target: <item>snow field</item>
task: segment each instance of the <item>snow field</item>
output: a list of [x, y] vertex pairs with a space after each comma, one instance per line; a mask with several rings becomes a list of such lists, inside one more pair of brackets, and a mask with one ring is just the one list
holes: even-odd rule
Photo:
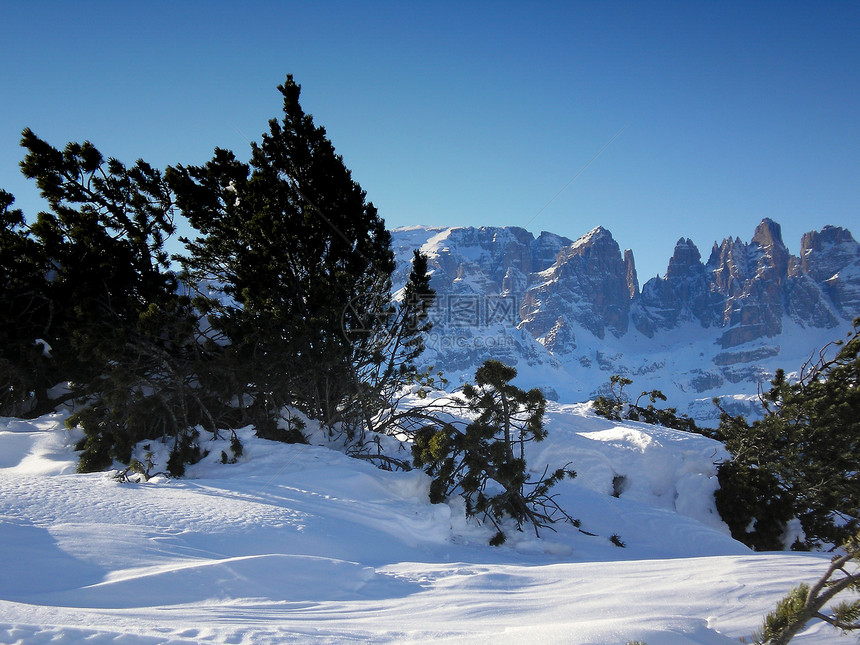
[[[824, 554], [754, 554], [731, 538], [713, 508], [715, 463], [726, 455], [721, 445], [703, 437], [636, 423], [616, 423], [595, 416], [584, 406], [551, 406], [547, 415], [548, 440], [529, 446], [528, 461], [537, 474], [570, 463], [579, 476], [557, 485], [558, 500], [590, 536], [565, 523], [540, 533], [508, 531], [509, 541], [499, 549], [486, 545], [494, 531], [465, 518], [461, 502], [431, 506], [427, 496], [429, 477], [417, 471], [390, 473], [322, 445], [285, 445], [257, 439], [250, 429], [239, 430], [245, 452], [236, 464], [220, 464], [220, 451], [230, 452], [227, 439], [203, 442], [210, 454], [179, 480], [158, 476], [145, 483], [119, 483], [111, 473], [76, 474], [73, 447], [80, 434], [62, 428], [63, 415], [51, 415], [32, 422], [0, 418], [0, 643], [260, 643], [313, 642], [574, 643], [725, 644], [750, 635], [776, 600], [797, 582], [816, 579], [827, 564]], [[839, 642], [838, 632], [816, 624], [798, 639], [799, 643]], [[168, 447], [150, 441], [156, 462], [166, 457]], [[608, 541], [616, 533], [628, 546], [619, 549]]]

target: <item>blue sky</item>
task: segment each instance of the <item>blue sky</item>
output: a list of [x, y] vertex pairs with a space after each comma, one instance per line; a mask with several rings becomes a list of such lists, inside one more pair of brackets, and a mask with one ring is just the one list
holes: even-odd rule
[[30, 217], [41, 208], [34, 186], [20, 176], [20, 131], [26, 126], [59, 148], [69, 140], [90, 140], [105, 153], [129, 163], [140, 157], [157, 166], [203, 163], [217, 146], [233, 149], [242, 159], [281, 107], [276, 87], [291, 72], [302, 86], [302, 105], [323, 127], [389, 225], [518, 225], [577, 238], [599, 224], [610, 230], [622, 248], [633, 248], [641, 282], [664, 271], [678, 237], [692, 237], [706, 259], [713, 242], [734, 235], [748, 241], [763, 216], [780, 222], [788, 249], [797, 254], [801, 233], [830, 224], [860, 229], [860, 2], [761, 3], [723, 2], [400, 3], [184, 2], [0, 2], [4, 33], [0, 39], [0, 182]]

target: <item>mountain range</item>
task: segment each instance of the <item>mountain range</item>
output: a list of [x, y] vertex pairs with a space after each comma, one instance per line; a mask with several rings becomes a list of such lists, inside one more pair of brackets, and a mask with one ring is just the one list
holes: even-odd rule
[[766, 218], [756, 228], [750, 242], [729, 238], [714, 244], [706, 261], [690, 238], [679, 238], [664, 276], [651, 277], [640, 289], [632, 250], [622, 251], [607, 228], [597, 227], [575, 241], [546, 231], [537, 236], [519, 227], [405, 227], [391, 231], [398, 264], [394, 285], [405, 283], [413, 248], [427, 254], [437, 297], [430, 315], [435, 326], [428, 336], [423, 362], [446, 374], [452, 386], [470, 380], [476, 367], [491, 356], [517, 367], [521, 386], [541, 388], [549, 398], [567, 402], [585, 401], [607, 391], [610, 375], [620, 374], [634, 380], [630, 394], [659, 388], [675, 407], [701, 421], [713, 421], [719, 414], [711, 399], [718, 396], [729, 411], [755, 415], [757, 393], [777, 367], [795, 372], [825, 344], [842, 337], [860, 311], [860, 246], [847, 229], [829, 226], [802, 236], [799, 256], [792, 255], [783, 243], [780, 225]]

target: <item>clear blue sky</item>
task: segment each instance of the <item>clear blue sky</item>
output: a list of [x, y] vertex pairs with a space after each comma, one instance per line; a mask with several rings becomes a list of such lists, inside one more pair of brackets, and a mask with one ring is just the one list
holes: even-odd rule
[[[801, 233], [830, 224], [860, 229], [860, 2], [561, 2], [557, 3], [263, 2], [0, 2], [0, 88], [0, 186], [14, 193], [28, 217], [41, 208], [34, 187], [19, 175], [19, 132], [27, 126], [59, 148], [69, 140], [90, 140], [105, 153], [129, 163], [140, 157], [157, 166], [205, 162], [219, 145], [247, 159], [249, 139], [257, 140], [282, 105], [275, 88], [291, 72], [302, 86], [302, 105], [323, 127], [389, 225], [516, 225], [576, 237], [601, 224], [610, 230], [623, 248], [633, 248], [641, 281], [664, 271], [678, 237], [692, 237], [706, 258], [714, 241], [731, 235], [747, 240], [763, 216], [780, 222], [788, 249], [797, 254]], [[541, 210], [622, 128], [623, 132], [545, 209]]]

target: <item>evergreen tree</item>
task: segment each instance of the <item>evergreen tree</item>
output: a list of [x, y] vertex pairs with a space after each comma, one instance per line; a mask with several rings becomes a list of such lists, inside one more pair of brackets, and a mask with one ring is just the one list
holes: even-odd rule
[[174, 437], [175, 448], [183, 445], [183, 438], [204, 415], [190, 386], [196, 381], [183, 354], [195, 355], [195, 320], [186, 300], [177, 295], [178, 282], [170, 271], [163, 241], [174, 231], [172, 196], [160, 172], [141, 160], [129, 168], [115, 159], [107, 159], [90, 143], [70, 143], [60, 152], [26, 129], [21, 144], [29, 151], [21, 165], [25, 177], [34, 178], [51, 211], [40, 213], [33, 230], [53, 268], [45, 293], [55, 308], [51, 344], [60, 377], [73, 383], [75, 394], [84, 404], [69, 421], [82, 426], [87, 434], [80, 466], [82, 470], [102, 469], [115, 458], [127, 463], [133, 443], [145, 438]]
[[721, 465], [718, 471], [721, 487], [716, 496], [717, 508], [730, 527], [735, 538], [760, 549], [782, 548], [781, 538], [789, 518], [798, 517], [806, 540], [793, 546], [801, 548], [838, 544], [852, 537], [860, 527], [860, 471], [857, 458], [860, 448], [860, 317], [846, 342], [838, 341], [836, 355], [828, 359], [829, 346], [822, 349], [817, 360], [806, 364], [795, 381], [790, 381], [782, 370], [778, 370], [768, 391], [762, 395], [763, 418], [750, 424], [743, 418], [722, 414], [717, 434], [732, 454], [732, 461]]
[[47, 277], [49, 265], [42, 246], [31, 236], [21, 211], [12, 207], [14, 196], [0, 189], [0, 416], [40, 415], [52, 407], [46, 390], [60, 379], [52, 374], [51, 347], [48, 343], [52, 336], [53, 316], [53, 303], [47, 291]]
[[430, 492], [431, 502], [437, 503], [454, 494], [461, 494], [466, 502], [467, 514], [480, 516], [491, 521], [498, 531], [490, 544], [501, 545], [506, 539], [500, 523], [507, 517], [512, 518], [520, 530], [525, 523], [530, 523], [539, 535], [539, 528], [551, 525], [559, 514], [578, 526], [577, 522], [560, 508], [549, 493], [550, 488], [566, 476], [575, 477], [575, 472], [564, 467], [547, 476], [546, 472], [535, 481], [528, 481], [525, 448], [526, 442], [543, 440], [547, 435], [542, 421], [547, 404], [543, 395], [537, 388], [527, 392], [509, 383], [516, 375], [516, 369], [495, 360], [487, 360], [475, 373], [476, 384], [464, 386], [461, 404], [475, 419], [462, 429], [449, 422], [428, 426], [416, 433], [413, 443], [413, 462], [433, 477]]
[[[321, 128], [299, 105], [300, 88], [290, 75], [279, 89], [283, 98], [283, 119], [271, 119], [260, 144], [253, 143], [250, 164], [239, 162], [231, 152], [216, 149], [213, 159], [203, 166], [170, 168], [167, 175], [183, 213], [200, 234], [194, 241], [186, 240], [189, 253], [183, 262], [192, 282], [210, 287], [218, 295], [208, 301], [210, 319], [227, 340], [234, 364], [241, 366], [238, 379], [240, 407], [249, 404], [246, 412], [262, 434], [283, 438], [278, 425], [280, 408], [290, 403], [330, 425], [342, 420], [344, 401], [356, 395], [351, 366], [356, 330], [366, 330], [369, 312], [378, 312], [380, 304], [390, 301], [390, 275], [394, 267], [389, 235], [381, 219]], [[371, 318], [372, 331], [388, 324], [386, 315]]]

